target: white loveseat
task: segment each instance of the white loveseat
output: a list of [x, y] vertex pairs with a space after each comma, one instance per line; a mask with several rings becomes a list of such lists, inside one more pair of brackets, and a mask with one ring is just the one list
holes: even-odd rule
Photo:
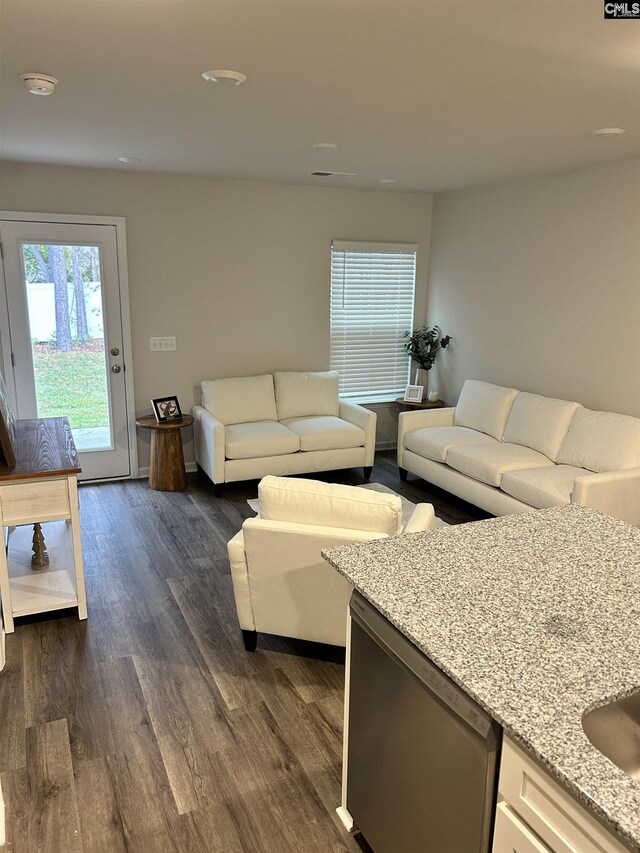
[[363, 466], [365, 479], [370, 476], [375, 450], [376, 415], [364, 407], [338, 399], [338, 372], [282, 372], [266, 375], [201, 382], [202, 404], [193, 408], [196, 461], [216, 486], [228, 482], [262, 478], [265, 474], [288, 475]]
[[398, 465], [403, 479], [411, 472], [495, 515], [501, 515], [573, 503], [584, 504], [635, 525], [640, 525], [640, 419], [615, 413], [591, 411], [574, 402], [550, 398], [469, 379], [464, 385], [456, 407], [402, 413], [399, 418], [398, 447]]
[[237, 613], [246, 649], [255, 650], [258, 632], [344, 646], [348, 602], [353, 587], [321, 557], [321, 549], [428, 530], [438, 525], [431, 504], [418, 504], [404, 527], [402, 519], [402, 502], [399, 496], [341, 484], [330, 484], [306, 479], [266, 476], [259, 485], [260, 517], [245, 520], [242, 530], [227, 544]]

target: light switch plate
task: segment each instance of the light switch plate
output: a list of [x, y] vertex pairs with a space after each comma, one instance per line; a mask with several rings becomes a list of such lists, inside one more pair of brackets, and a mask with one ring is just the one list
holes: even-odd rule
[[165, 336], [163, 337], [150, 337], [150, 351], [176, 351], [176, 337], [172, 336]]

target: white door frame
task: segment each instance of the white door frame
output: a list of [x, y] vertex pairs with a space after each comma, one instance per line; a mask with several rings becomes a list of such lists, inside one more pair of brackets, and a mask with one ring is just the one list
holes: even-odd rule
[[[42, 213], [7, 211], [0, 211], [0, 220], [69, 224], [108, 225], [115, 227], [123, 342], [123, 348], [127, 355], [124, 379], [127, 408], [127, 425], [130, 459], [130, 475], [126, 479], [136, 479], [139, 475], [137, 444], [137, 433], [135, 421], [135, 402], [133, 380], [132, 345], [130, 317], [126, 243], [126, 227], [124, 217], [74, 214]], [[0, 302], [0, 325], [1, 353], [8, 393], [12, 407], [16, 411], [17, 402], [14, 373], [12, 366], [12, 358], [6, 283], [4, 277], [4, 267], [0, 262], [0, 286], [4, 295]]]

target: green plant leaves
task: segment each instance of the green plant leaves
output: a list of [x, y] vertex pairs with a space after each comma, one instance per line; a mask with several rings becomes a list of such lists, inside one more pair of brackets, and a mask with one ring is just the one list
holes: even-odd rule
[[404, 346], [404, 348], [415, 362], [423, 369], [430, 370], [435, 362], [438, 351], [447, 347], [452, 339], [450, 335], [442, 336], [439, 326], [423, 326], [410, 332], [404, 332], [404, 337], [408, 339]]

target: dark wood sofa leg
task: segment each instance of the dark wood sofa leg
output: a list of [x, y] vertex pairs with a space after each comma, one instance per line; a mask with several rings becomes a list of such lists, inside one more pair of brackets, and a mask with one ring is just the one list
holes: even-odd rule
[[246, 630], [242, 629], [242, 633], [244, 644], [246, 650], [252, 652], [256, 649], [257, 645], [257, 641], [258, 635], [257, 631]]
[[407, 470], [401, 467], [399, 467], [399, 475], [401, 480], [403, 481], [407, 481], [407, 478], [408, 474]]
[[213, 486], [214, 492], [214, 496], [217, 497], [221, 497], [223, 488], [221, 483], [214, 483]]
[[363, 473], [364, 479], [368, 481], [371, 477], [372, 471], [373, 466], [364, 466], [363, 469]]

